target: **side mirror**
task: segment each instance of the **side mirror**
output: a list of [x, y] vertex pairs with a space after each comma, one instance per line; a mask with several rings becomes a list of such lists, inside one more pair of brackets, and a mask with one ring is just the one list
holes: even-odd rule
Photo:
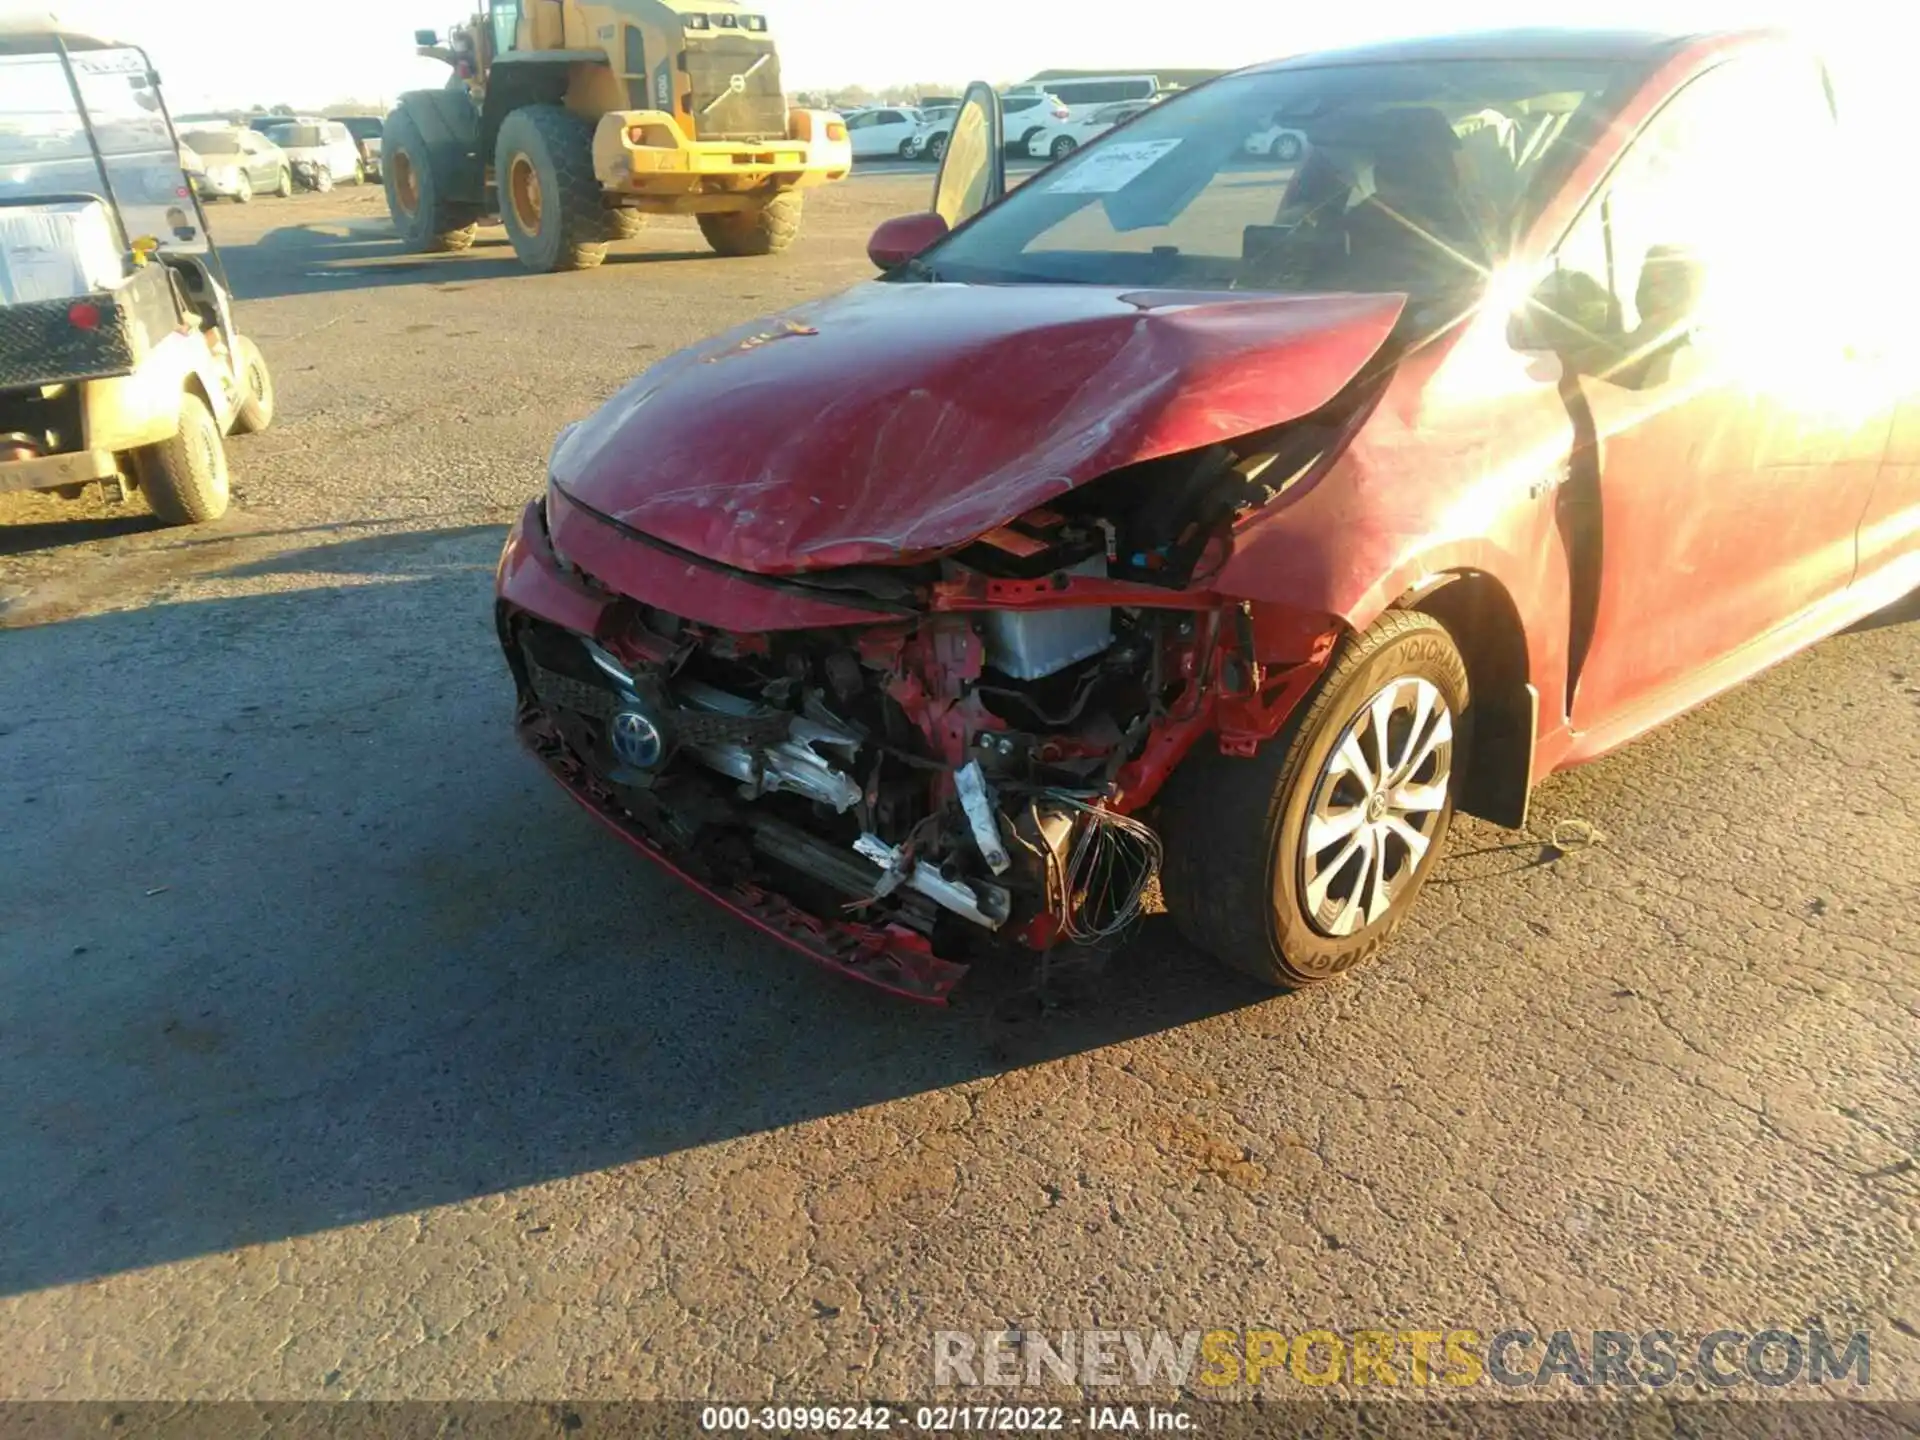
[[414, 41], [417, 46], [426, 47], [433, 47], [439, 44], [438, 32], [431, 29], [419, 29], [414, 32]]
[[949, 233], [947, 221], [940, 214], [928, 212], [905, 215], [887, 220], [878, 227], [868, 242], [867, 252], [874, 265], [882, 271], [892, 270], [921, 254]]
[[1006, 184], [1003, 120], [999, 96], [986, 82], [975, 82], [967, 87], [961, 106], [955, 115], [935, 183], [932, 209], [953, 229], [1005, 196]]

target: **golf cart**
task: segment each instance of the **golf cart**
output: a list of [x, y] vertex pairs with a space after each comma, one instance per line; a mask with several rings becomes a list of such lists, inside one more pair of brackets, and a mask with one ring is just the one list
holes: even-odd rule
[[137, 486], [161, 520], [178, 525], [214, 519], [226, 511], [230, 494], [223, 436], [263, 430], [273, 418], [273, 382], [256, 347], [236, 332], [225, 276], [150, 63], [142, 50], [40, 23], [0, 22], [0, 491], [52, 490], [74, 499], [96, 481], [116, 500]]

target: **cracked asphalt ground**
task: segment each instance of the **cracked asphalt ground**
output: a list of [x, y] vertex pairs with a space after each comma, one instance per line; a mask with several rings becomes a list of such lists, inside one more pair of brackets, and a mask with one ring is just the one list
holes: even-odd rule
[[489, 616], [491, 568], [507, 520], [537, 487], [551, 438], [649, 362], [719, 327], [864, 278], [871, 225], [921, 202], [925, 178], [879, 177], [825, 192], [792, 254], [765, 262], [710, 259], [687, 224], [663, 223], [590, 275], [526, 277], [497, 240], [461, 257], [400, 256], [371, 190], [217, 211], [244, 322], [276, 368], [280, 423], [231, 447], [238, 497], [230, 517], [197, 531], [153, 529], [142, 507], [6, 500], [0, 538], [0, 1395], [12, 1397], [903, 1397], [928, 1393], [932, 1330], [1017, 1326], [1756, 1330], [1814, 1322], [1872, 1335], [1872, 1395], [1919, 1398], [1920, 980], [1920, 607], [1911, 604], [1816, 649], [1604, 762], [1544, 784], [1526, 835], [1466, 823], [1399, 943], [1346, 984], [1280, 998], [1227, 979], [1154, 915], [1091, 994], [1042, 1018], [1017, 1019], [1023, 975], [978, 974], [949, 1012], [910, 1007], [823, 974], [658, 875], [591, 824], [516, 748]]

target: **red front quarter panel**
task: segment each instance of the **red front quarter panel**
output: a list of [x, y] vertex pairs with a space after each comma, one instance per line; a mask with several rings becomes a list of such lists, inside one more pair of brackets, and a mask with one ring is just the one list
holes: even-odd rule
[[1224, 594], [1304, 612], [1334, 614], [1359, 631], [1425, 577], [1449, 571], [1484, 571], [1505, 586], [1526, 626], [1531, 678], [1541, 691], [1543, 715], [1555, 714], [1564, 668], [1567, 604], [1566, 553], [1556, 526], [1554, 496], [1573, 437], [1571, 423], [1556, 389], [1557, 363], [1516, 353], [1505, 341], [1503, 318], [1487, 314], [1468, 322], [1458, 334], [1406, 360], [1340, 460], [1299, 494], [1283, 497], [1242, 525], [1232, 558], [1213, 587]]

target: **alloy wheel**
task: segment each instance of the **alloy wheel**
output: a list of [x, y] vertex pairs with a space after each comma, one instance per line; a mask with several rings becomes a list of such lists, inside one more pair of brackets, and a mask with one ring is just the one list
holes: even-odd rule
[[1402, 676], [1382, 687], [1348, 722], [1316, 780], [1300, 847], [1300, 892], [1309, 921], [1319, 933], [1342, 938], [1383, 919], [1410, 886], [1436, 835], [1452, 777], [1454, 718], [1441, 692], [1424, 677]]

